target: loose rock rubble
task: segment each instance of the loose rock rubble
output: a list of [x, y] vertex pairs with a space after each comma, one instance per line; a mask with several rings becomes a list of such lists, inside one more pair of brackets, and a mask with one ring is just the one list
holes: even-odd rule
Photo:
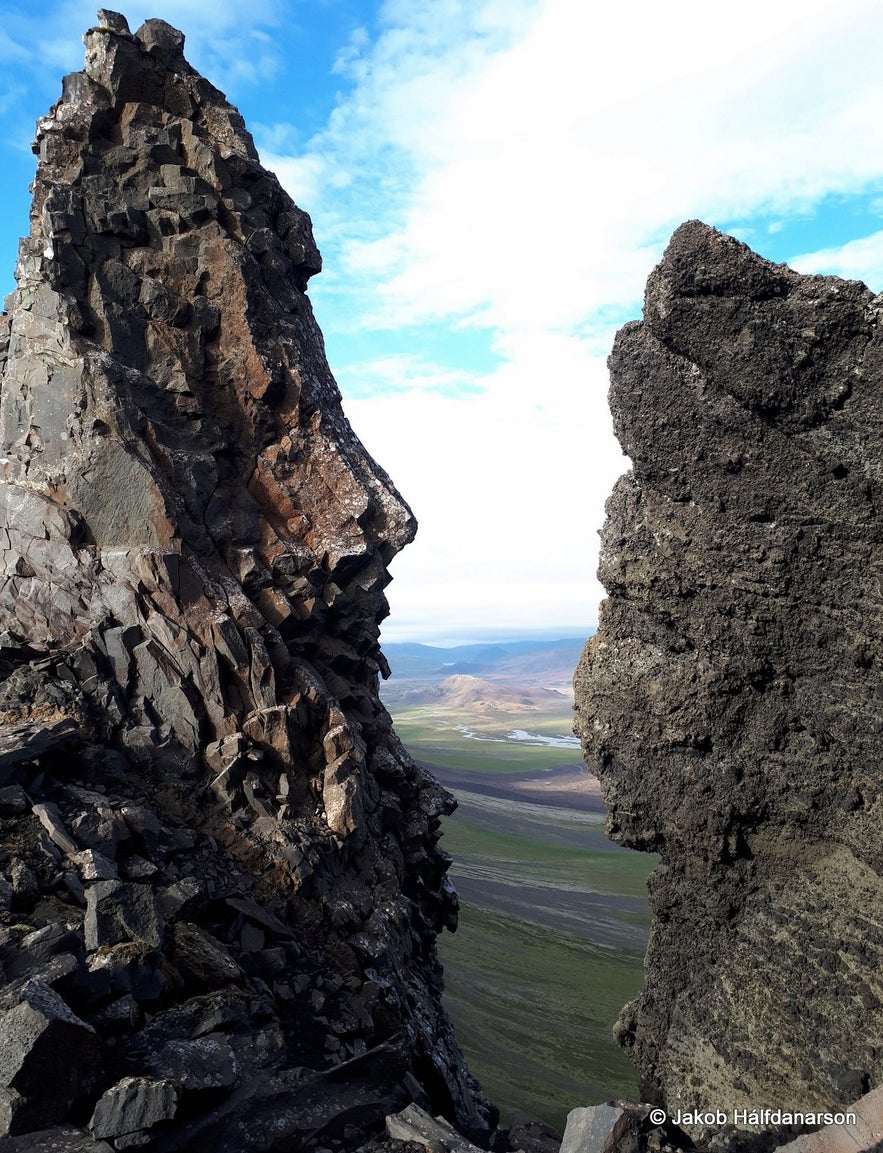
[[434, 1153], [480, 1153], [479, 1148], [473, 1145], [441, 1118], [434, 1118], [416, 1104], [411, 1104], [398, 1113], [387, 1117], [385, 1122], [387, 1135], [398, 1141], [410, 1142]]
[[359, 1148], [386, 1118], [416, 1100], [486, 1142], [495, 1116], [471, 1078], [441, 1006], [435, 933], [456, 924], [456, 899], [437, 840], [452, 799], [405, 754], [378, 699], [378, 677], [388, 671], [378, 645], [389, 559], [414, 535], [415, 520], [385, 473], [370, 459], [344, 418], [305, 289], [321, 265], [308, 218], [263, 168], [238, 112], [183, 57], [183, 34], [155, 19], [132, 35], [122, 15], [106, 12], [86, 37], [86, 70], [64, 78], [62, 98], [38, 125], [31, 234], [21, 242], [16, 291], [1, 318], [0, 489], [0, 1130], [7, 1149], [222, 1151]]

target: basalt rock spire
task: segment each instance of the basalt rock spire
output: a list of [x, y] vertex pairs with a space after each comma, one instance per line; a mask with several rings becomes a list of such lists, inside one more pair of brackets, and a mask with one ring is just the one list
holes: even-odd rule
[[[48, 1125], [91, 1127], [94, 1139], [166, 1150], [296, 1148], [305, 1137], [357, 1141], [384, 1112], [415, 1098], [477, 1132], [487, 1127], [488, 1107], [467, 1072], [441, 1005], [435, 932], [456, 922], [456, 902], [436, 840], [451, 799], [405, 754], [378, 699], [378, 677], [387, 670], [377, 644], [390, 558], [413, 537], [416, 522], [388, 477], [370, 458], [345, 419], [305, 288], [321, 264], [308, 219], [263, 167], [237, 110], [184, 60], [182, 34], [158, 19], [131, 33], [123, 16], [103, 11], [86, 37], [85, 70], [64, 78], [62, 98], [38, 125], [31, 235], [21, 242], [15, 293], [3, 318], [3, 370], [0, 406], [0, 707], [5, 726], [0, 772], [3, 1019], [16, 1038], [15, 1051], [0, 1060], [0, 1123], [12, 1135]], [[56, 1036], [68, 1073], [53, 1079], [50, 1037]]]
[[609, 596], [576, 676], [578, 727], [609, 807], [609, 833], [621, 844], [661, 854], [651, 885], [653, 920], [643, 992], [623, 1011], [618, 1032], [640, 1068], [645, 1096], [674, 1110], [722, 1109], [731, 1120], [751, 1109], [823, 1110], [847, 1104], [883, 1080], [883, 842], [881, 648], [883, 637], [883, 329], [880, 299], [860, 283], [799, 275], [696, 221], [678, 229], [647, 286], [644, 321], [621, 330], [611, 357], [611, 401], [618, 438], [635, 465], [608, 500], [600, 573]]

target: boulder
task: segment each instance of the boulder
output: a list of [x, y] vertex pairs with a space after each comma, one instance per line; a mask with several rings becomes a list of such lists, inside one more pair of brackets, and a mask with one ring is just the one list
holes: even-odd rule
[[602, 1104], [593, 1106], [573, 1108], [568, 1114], [564, 1133], [561, 1144], [561, 1153], [607, 1153], [605, 1148], [617, 1122], [623, 1113], [620, 1107], [608, 1104]]
[[95, 1137], [116, 1139], [127, 1135], [145, 1132], [161, 1122], [171, 1120], [175, 1114], [178, 1102], [178, 1092], [172, 1081], [167, 1079], [157, 1080], [144, 1077], [126, 1077], [107, 1090], [98, 1101], [89, 1124], [89, 1129]]
[[86, 891], [85, 943], [88, 951], [128, 941], [140, 943], [147, 949], [160, 947], [162, 935], [154, 894], [149, 886], [135, 883], [125, 883], [118, 880], [100, 880], [91, 885]]
[[0, 1085], [15, 1092], [4, 1097], [4, 1111], [11, 1124], [9, 1131], [25, 1132], [34, 1127], [33, 1122], [44, 1123], [62, 1119], [74, 1101], [91, 1087], [98, 1060], [98, 1039], [94, 1029], [78, 1017], [54, 990], [42, 981], [32, 980], [24, 987], [19, 1004], [0, 1015]]
[[434, 1118], [414, 1103], [397, 1113], [387, 1116], [385, 1120], [386, 1131], [388, 1136], [398, 1141], [409, 1142], [420, 1145], [434, 1153], [480, 1153], [479, 1149], [454, 1129], [444, 1118], [438, 1117]]

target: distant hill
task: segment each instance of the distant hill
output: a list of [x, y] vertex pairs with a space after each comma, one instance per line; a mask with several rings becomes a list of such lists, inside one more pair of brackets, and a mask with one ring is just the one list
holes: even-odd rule
[[538, 686], [527, 687], [486, 680], [469, 675], [455, 674], [434, 682], [427, 681], [409, 682], [414, 687], [405, 687], [403, 683], [387, 685], [383, 696], [403, 706], [416, 705], [432, 705], [444, 708], [467, 709], [477, 714], [487, 711], [525, 711], [547, 709], [551, 705], [567, 703], [567, 697], [559, 691]]
[[510, 681], [525, 685], [551, 685], [570, 682], [586, 639], [569, 638], [558, 640], [530, 640], [495, 643], [477, 643], [446, 648], [413, 643], [389, 643], [382, 646], [391, 669], [393, 682], [412, 680], [435, 682], [451, 676], [465, 675], [489, 681]]

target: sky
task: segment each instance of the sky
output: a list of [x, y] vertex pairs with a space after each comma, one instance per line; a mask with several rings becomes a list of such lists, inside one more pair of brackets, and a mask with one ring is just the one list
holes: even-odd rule
[[[301, 207], [310, 213], [326, 267], [309, 288], [350, 423], [408, 500], [421, 524], [416, 541], [394, 560], [384, 640], [456, 643], [483, 638], [589, 634], [603, 593], [594, 576], [604, 500], [627, 465], [611, 432], [605, 361], [618, 326], [640, 316], [644, 284], [674, 227], [694, 216], [739, 237], [765, 256], [798, 269], [862, 279], [875, 291], [883, 289], [883, 11], [879, 0], [667, 0], [620, 0], [616, 5], [574, 0], [161, 0], [124, 8], [133, 29], [154, 15], [185, 31], [187, 58], [242, 110], [262, 157]], [[60, 76], [83, 67], [82, 33], [96, 21], [92, 4], [65, 0], [21, 4], [0, 2], [0, 292], [12, 291], [17, 237], [26, 233], [34, 122], [60, 94]]]

